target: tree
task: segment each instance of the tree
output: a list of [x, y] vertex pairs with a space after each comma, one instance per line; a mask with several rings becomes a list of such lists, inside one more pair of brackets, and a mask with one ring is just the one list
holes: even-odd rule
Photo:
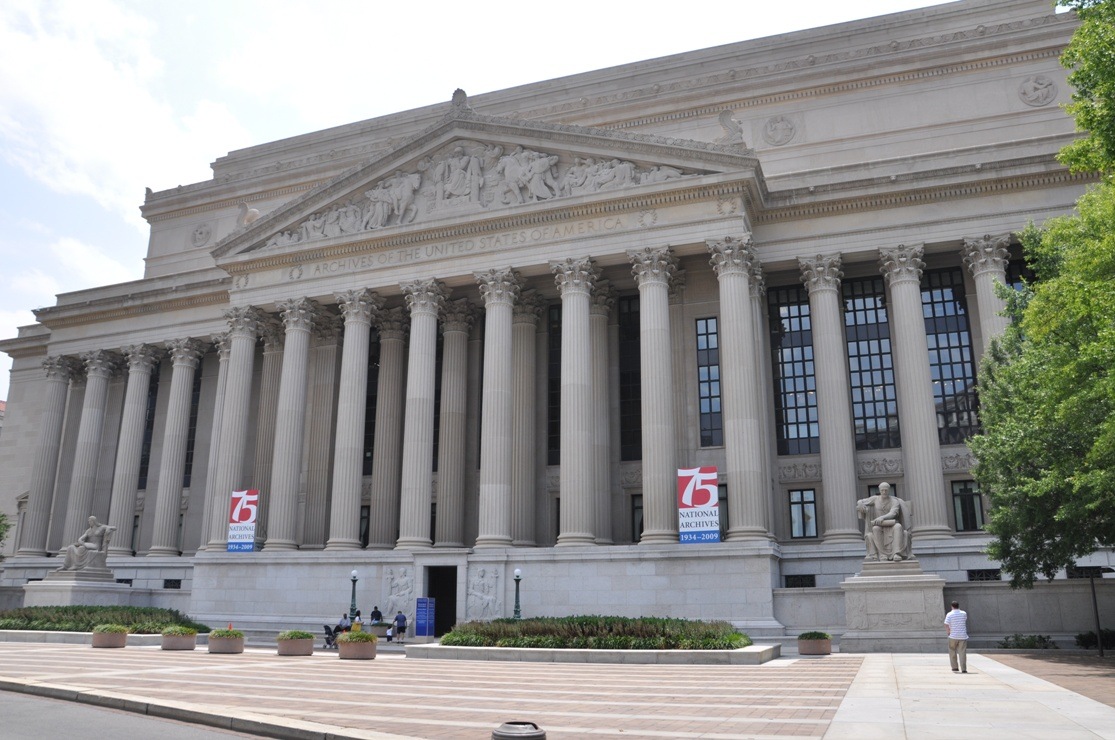
[[1088, 134], [1062, 149], [1060, 159], [1074, 171], [1093, 171], [1110, 173], [1115, 167], [1115, 47], [1115, 3], [1110, 0], [1058, 0], [1058, 5], [1075, 9], [1081, 23], [1061, 58], [1062, 63], [1073, 70], [1068, 79], [1074, 90], [1072, 101], [1065, 109], [1075, 118], [1078, 128]]
[[[2, 549], [8, 531], [10, 527], [10, 523], [8, 522], [7, 517], [3, 512], [0, 512], [0, 549]], [[0, 560], [3, 560], [3, 555], [0, 553]]]
[[970, 442], [978, 461], [976, 476], [991, 505], [988, 529], [996, 537], [987, 550], [1011, 575], [1012, 585], [1030, 587], [1039, 573], [1048, 578], [1098, 547], [1115, 545], [1115, 349], [1115, 187], [1106, 182], [1078, 200], [1078, 215], [1054, 219], [1042, 231], [1031, 227], [1023, 235], [1025, 255], [1039, 280], [1009, 301], [1008, 308], [1015, 320], [1002, 338], [994, 343], [984, 362], [980, 384], [983, 432]]

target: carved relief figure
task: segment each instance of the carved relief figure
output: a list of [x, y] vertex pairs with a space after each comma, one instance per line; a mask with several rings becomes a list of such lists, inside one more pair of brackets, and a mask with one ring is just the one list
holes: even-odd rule
[[67, 547], [63, 566], [58, 570], [65, 571], [79, 571], [88, 568], [105, 568], [108, 547], [112, 534], [117, 528], [98, 523], [96, 517], [90, 516], [88, 520], [88, 527], [76, 542]]
[[392, 198], [387, 182], [380, 183], [376, 188], [363, 193], [369, 202], [365, 209], [362, 225], [365, 230], [372, 230], [385, 227], [392, 212]]
[[683, 175], [682, 170], [667, 166], [655, 165], [642, 175], [641, 180], [642, 184], [648, 184], [662, 182], [682, 177]]
[[497, 571], [481, 568], [472, 575], [469, 583], [468, 606], [467, 612], [470, 619], [483, 620], [490, 620], [499, 616], [496, 594], [498, 593], [498, 575]]
[[890, 495], [891, 484], [884, 482], [879, 485], [879, 494], [857, 501], [857, 516], [865, 521], [865, 542], [867, 550], [866, 560], [900, 561], [912, 557], [909, 529], [911, 525], [908, 503]]
[[479, 202], [480, 187], [484, 184], [480, 158], [469, 153], [459, 146], [454, 148], [451, 155], [435, 165], [434, 174], [438, 200], [465, 199], [471, 202]]
[[412, 614], [411, 605], [413, 598], [413, 582], [408, 568], [402, 567], [397, 570], [391, 568], [387, 568], [388, 594], [386, 601], [386, 613], [390, 614], [401, 611], [405, 614]]
[[398, 172], [386, 183], [391, 197], [391, 204], [396, 216], [396, 223], [405, 224], [413, 221], [416, 214], [415, 195], [421, 183], [421, 177], [418, 173], [408, 174]]

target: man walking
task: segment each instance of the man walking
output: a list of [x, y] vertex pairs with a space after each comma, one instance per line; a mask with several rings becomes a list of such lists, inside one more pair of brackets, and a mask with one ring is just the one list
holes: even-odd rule
[[966, 649], [969, 636], [967, 630], [967, 613], [960, 609], [958, 601], [952, 601], [951, 610], [944, 619], [944, 623], [948, 636], [948, 649], [952, 672], [958, 672], [967, 673], [966, 664]]

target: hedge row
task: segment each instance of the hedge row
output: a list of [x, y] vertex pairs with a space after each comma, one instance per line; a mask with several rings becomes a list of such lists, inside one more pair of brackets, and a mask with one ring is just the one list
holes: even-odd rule
[[126, 626], [134, 634], [159, 634], [167, 627], [178, 625], [194, 629], [200, 632], [208, 632], [210, 627], [193, 621], [175, 610], [145, 607], [101, 606], [51, 606], [47, 607], [28, 607], [19, 609], [0, 611], [0, 630], [26, 630], [91, 632], [97, 624], [117, 624]]
[[457, 646], [568, 649], [669, 650], [717, 650], [742, 648], [753, 644], [748, 636], [739, 632], [727, 622], [706, 622], [667, 618], [631, 618], [608, 616], [575, 616], [559, 618], [500, 619], [489, 622], [471, 622], [457, 625], [440, 640], [441, 645]]

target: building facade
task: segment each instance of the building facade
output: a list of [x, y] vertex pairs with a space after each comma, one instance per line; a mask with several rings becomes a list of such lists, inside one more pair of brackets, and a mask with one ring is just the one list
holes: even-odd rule
[[[1078, 632], [1087, 607], [1070, 581], [1015, 595], [983, 553], [985, 503], [973, 481], [967, 438], [978, 430], [977, 364], [1005, 323], [994, 285], [1019, 281], [1025, 272], [1014, 236], [1029, 222], [1068, 213], [1090, 180], [1069, 173], [1054, 157], [1075, 133], [1061, 106], [1071, 95], [1058, 59], [1076, 24], [1041, 0], [966, 0], [952, 4], [653, 60], [470, 98], [458, 90], [449, 102], [233, 152], [215, 161], [212, 180], [148, 195], [142, 209], [152, 232], [143, 280], [66, 294], [0, 348], [14, 358], [8, 414], [0, 444], [0, 503], [17, 523], [0, 583], [13, 591], [58, 566], [57, 553], [81, 534], [90, 513], [116, 528], [107, 559], [134, 602], [173, 605], [200, 619], [264, 626], [332, 614], [348, 604], [351, 568], [359, 573], [359, 602], [413, 613], [415, 597], [435, 596], [439, 632], [456, 621], [509, 616], [517, 567], [526, 614], [612, 613], [726, 619], [759, 636], [846, 625], [840, 583], [860, 569], [865, 546], [855, 504], [887, 480], [912, 509], [914, 553], [924, 570], [945, 577], [947, 591], [995, 612], [981, 632]], [[679, 543], [678, 469], [716, 467], [723, 542]], [[229, 552], [230, 497], [238, 490], [259, 490], [251, 552]]]

